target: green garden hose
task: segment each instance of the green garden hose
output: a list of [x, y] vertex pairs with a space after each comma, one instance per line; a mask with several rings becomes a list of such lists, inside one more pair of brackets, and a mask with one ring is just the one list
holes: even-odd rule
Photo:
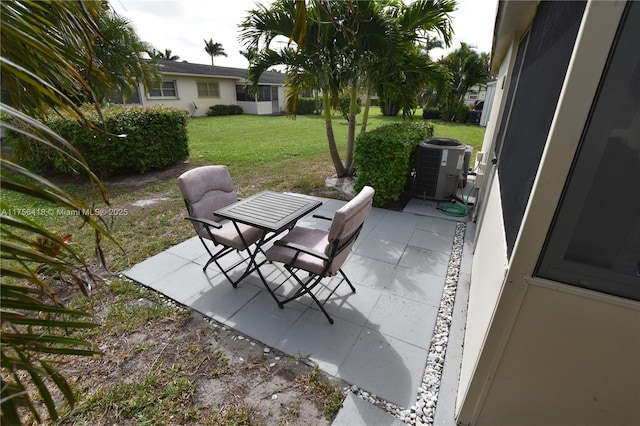
[[467, 196], [462, 206], [451, 203], [449, 203], [438, 206], [438, 210], [440, 210], [443, 214], [454, 217], [464, 217], [469, 214], [468, 201], [470, 196], [475, 189], [473, 186], [467, 195]]

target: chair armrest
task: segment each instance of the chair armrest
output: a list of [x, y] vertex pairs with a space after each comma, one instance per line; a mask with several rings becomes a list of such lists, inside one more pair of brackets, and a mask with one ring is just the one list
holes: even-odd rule
[[332, 218], [325, 216], [317, 214], [312, 215], [313, 218], [317, 218], [331, 221], [332, 219]]
[[209, 226], [216, 229], [221, 229], [222, 225], [217, 222], [210, 220], [191, 216], [187, 216], [186, 218], [185, 216], [185, 220], [189, 220], [193, 222], [198, 222], [204, 225]]
[[304, 246], [299, 244], [288, 242], [281, 240], [274, 241], [274, 245], [280, 246], [292, 249], [313, 256], [320, 258], [324, 260], [329, 260], [328, 256], [324, 253]]

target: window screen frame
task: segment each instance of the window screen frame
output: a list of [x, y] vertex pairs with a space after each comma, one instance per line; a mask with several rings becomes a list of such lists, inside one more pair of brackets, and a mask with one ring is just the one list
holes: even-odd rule
[[[155, 87], [151, 89], [147, 95], [148, 98], [153, 99], [179, 99], [177, 80], [163, 80], [160, 87]], [[165, 84], [171, 84], [173, 88], [165, 88]], [[154, 91], [159, 91], [161, 94], [154, 94]], [[173, 94], [167, 94], [168, 91], [173, 91]]]
[[[214, 98], [218, 99], [221, 97], [220, 86], [220, 81], [196, 81], [196, 89], [198, 98]], [[206, 85], [206, 94], [202, 94], [201, 90], [200, 85]]]
[[[609, 140], [612, 129], [602, 125], [606, 114], [613, 115], [607, 106], [618, 102], [611, 84], [617, 84], [624, 79], [619, 76], [630, 73], [624, 65], [635, 61], [640, 65], [640, 49], [629, 40], [633, 40], [633, 23], [640, 19], [640, 4], [635, 6], [633, 18], [629, 18], [633, 2], [628, 2], [597, 91], [592, 104], [565, 187], [535, 270], [535, 276], [619, 297], [640, 301], [640, 273], [636, 276], [624, 274], [583, 262], [567, 259], [567, 253], [577, 227], [575, 215], [587, 203], [594, 177], [594, 170], [600, 166], [600, 161], [608, 143], [597, 143], [606, 136]], [[626, 23], [627, 39], [622, 41]], [[617, 87], [617, 93], [624, 91], [624, 87]], [[636, 195], [635, 202], [640, 204], [640, 198]], [[636, 138], [636, 143], [640, 143], [640, 138]]]

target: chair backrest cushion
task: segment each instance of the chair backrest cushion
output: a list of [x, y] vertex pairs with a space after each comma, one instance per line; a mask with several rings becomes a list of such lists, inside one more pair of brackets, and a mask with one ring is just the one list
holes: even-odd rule
[[[182, 174], [178, 179], [178, 185], [191, 216], [217, 221], [219, 220], [212, 214], [217, 210], [230, 204], [237, 201], [237, 195], [234, 191], [231, 176], [226, 166], [217, 165], [194, 168]], [[192, 222], [197, 233], [203, 237], [208, 238], [208, 234], [203, 226], [195, 222]]]
[[[360, 228], [371, 211], [373, 198], [375, 192], [373, 188], [369, 186], [365, 186], [354, 198], [341, 208], [335, 212], [329, 231], [328, 236], [329, 244], [324, 252], [328, 255], [331, 255], [337, 244], [349, 237]], [[355, 241], [354, 239], [337, 254], [334, 259], [330, 268], [330, 273], [335, 273], [339, 269], [346, 259]]]

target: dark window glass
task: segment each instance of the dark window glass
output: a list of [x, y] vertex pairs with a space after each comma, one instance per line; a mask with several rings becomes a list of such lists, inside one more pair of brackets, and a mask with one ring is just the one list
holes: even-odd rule
[[605, 71], [582, 138], [574, 164], [544, 250], [537, 275], [542, 277], [640, 301], [640, 198], [638, 188], [640, 181], [640, 39], [637, 33], [637, 24], [640, 20], [640, 2], [630, 1], [625, 16]]
[[518, 76], [512, 77], [509, 95], [513, 97], [511, 103], [506, 105], [504, 114], [508, 114], [499, 135], [502, 139], [498, 156], [498, 167], [508, 256], [511, 256], [521, 225], [553, 118], [584, 11], [585, 2], [552, 2], [546, 1], [540, 3], [527, 39], [521, 41], [517, 58], [521, 55], [520, 50], [524, 49], [520, 68]]
[[[236, 85], [236, 95], [238, 101], [254, 101], [256, 100], [255, 96], [249, 94], [245, 86], [241, 85]], [[257, 101], [271, 101], [271, 90], [270, 86], [264, 85], [258, 85], [258, 96]]]

